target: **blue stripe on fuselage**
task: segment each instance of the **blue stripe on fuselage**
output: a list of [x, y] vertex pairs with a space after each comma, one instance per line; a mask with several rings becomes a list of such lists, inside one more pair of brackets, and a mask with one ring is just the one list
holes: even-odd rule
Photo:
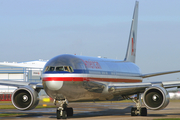
[[65, 73], [89, 73], [89, 70], [86, 70], [74, 69], [74, 72], [60, 71], [47, 71], [43, 73], [46, 73], [49, 74], [47, 73], [52, 74]]
[[43, 73], [46, 74], [73, 74], [71, 73], [76, 74], [81, 74], [79, 73], [84, 74], [90, 74], [105, 75], [116, 75], [127, 76], [131, 75], [132, 76], [140, 76], [140, 74], [138, 73], [134, 73], [122, 72], [118, 72], [106, 71], [92, 70], [86, 70], [74, 69], [74, 72], [60, 71], [47, 71]]

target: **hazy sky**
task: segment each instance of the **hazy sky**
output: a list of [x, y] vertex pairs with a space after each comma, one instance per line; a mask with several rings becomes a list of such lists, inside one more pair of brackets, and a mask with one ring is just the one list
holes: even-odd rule
[[[49, 59], [57, 55], [67, 53], [88, 56], [101, 56], [109, 58], [123, 60], [125, 55], [129, 34], [133, 11], [134, 10], [135, 0], [59, 0], [0, 0], [0, 61], [7, 61], [11, 62], [16, 61], [16, 62], [40, 59]], [[163, 71], [176, 70], [180, 69], [180, 0], [139, 0], [139, 20], [138, 25], [136, 63], [140, 68], [143, 73], [159, 72]], [[180, 73], [161, 77], [156, 77], [156, 79], [180, 79]]]

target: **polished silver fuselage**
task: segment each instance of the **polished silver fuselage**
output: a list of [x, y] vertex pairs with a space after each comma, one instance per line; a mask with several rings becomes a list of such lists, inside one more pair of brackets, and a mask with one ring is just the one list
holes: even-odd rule
[[[49, 61], [47, 63], [44, 68], [52, 67], [57, 68], [60, 66], [70, 66], [73, 68], [73, 72], [61, 71], [54, 71], [56, 70], [50, 71], [44, 71], [42, 78], [43, 78], [43, 85], [44, 89], [49, 96], [54, 99], [65, 99], [65, 98], [69, 101], [74, 101], [101, 100], [109, 100], [114, 98], [118, 98], [121, 96], [120, 95], [116, 96], [110, 93], [107, 86], [112, 83], [127, 83], [142, 82], [141, 74], [139, 68], [134, 64], [130, 62], [120, 61], [110, 59], [87, 57], [72, 55], [68, 55], [64, 54], [66, 55], [61, 55], [55, 57]], [[127, 95], [126, 91], [122, 91], [121, 95], [126, 94]]]

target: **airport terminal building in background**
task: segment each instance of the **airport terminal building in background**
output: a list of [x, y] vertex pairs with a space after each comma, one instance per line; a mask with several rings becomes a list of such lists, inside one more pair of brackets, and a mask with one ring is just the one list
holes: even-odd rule
[[[44, 64], [48, 61], [40, 60], [36, 60], [38, 61], [33, 61], [18, 63], [14, 62], [9, 64], [12, 64], [12, 66], [10, 65], [5, 65], [9, 63], [7, 62], [1, 62], [0, 69], [0, 80], [8, 80], [19, 81], [36, 82], [42, 82], [41, 79], [41, 77], [43, 69], [41, 68], [36, 68], [20, 67], [15, 67], [14, 65], [20, 64], [24, 64], [25, 67], [27, 63], [28, 64], [33, 64], [31, 65], [41, 64], [46, 65]], [[11, 96], [12, 92], [16, 89], [16, 87], [6, 86], [0, 86], [0, 101], [10, 101]], [[46, 92], [45, 94], [44, 90], [41, 90], [40, 94], [39, 92], [40, 98], [47, 97]]]

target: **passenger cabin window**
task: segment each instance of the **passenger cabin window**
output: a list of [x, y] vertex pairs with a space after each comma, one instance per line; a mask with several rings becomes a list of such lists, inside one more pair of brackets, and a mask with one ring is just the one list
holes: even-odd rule
[[44, 71], [44, 72], [49, 71], [61, 71], [74, 72], [73, 68], [70, 66], [59, 66], [55, 67], [51, 66], [47, 66]]

